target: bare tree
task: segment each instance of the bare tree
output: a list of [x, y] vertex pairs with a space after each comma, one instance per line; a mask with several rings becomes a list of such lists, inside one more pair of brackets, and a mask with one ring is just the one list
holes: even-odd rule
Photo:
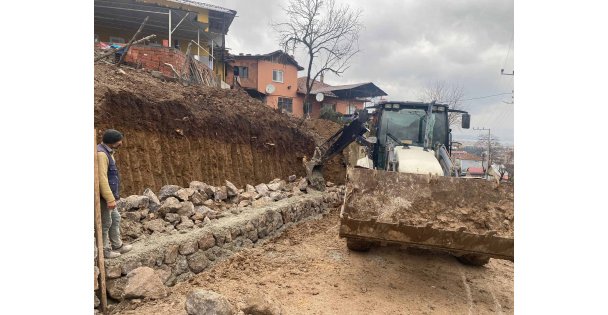
[[[429, 84], [421, 93], [419, 97], [421, 101], [426, 102], [436, 101], [437, 103], [446, 104], [451, 109], [462, 110], [462, 101], [464, 94], [463, 87], [459, 84], [449, 84], [444, 81], [436, 81], [432, 84]], [[448, 120], [450, 126], [456, 125], [460, 123], [461, 115], [460, 113], [449, 113]]]
[[501, 180], [506, 172], [509, 174], [509, 180], [513, 182], [514, 164], [514, 150], [512, 149], [506, 153], [504, 167], [504, 171], [501, 172]]
[[273, 24], [274, 29], [278, 32], [280, 45], [284, 47], [285, 51], [294, 51], [299, 48], [303, 48], [308, 56], [306, 92], [304, 100], [305, 107], [309, 102], [309, 95], [313, 87], [313, 83], [321, 74], [330, 72], [339, 76], [349, 68], [349, 62], [354, 55], [359, 52], [358, 43], [359, 32], [362, 26], [359, 20], [361, 12], [351, 10], [348, 5], [338, 6], [334, 0], [290, 0], [288, 7], [282, 8], [288, 21]]
[[502, 150], [502, 146], [500, 142], [498, 137], [492, 135], [484, 134], [478, 135], [478, 139], [475, 145], [483, 150], [483, 152], [489, 152], [489, 156], [487, 156], [488, 162], [488, 169], [492, 164], [492, 163], [496, 158], [501, 150]]

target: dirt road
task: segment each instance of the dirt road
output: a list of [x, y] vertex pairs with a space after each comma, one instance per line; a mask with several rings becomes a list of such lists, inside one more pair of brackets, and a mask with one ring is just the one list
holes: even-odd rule
[[243, 251], [209, 271], [204, 272], [188, 282], [176, 284], [167, 298], [155, 301], [131, 302], [118, 306], [114, 312], [122, 314], [185, 314], [184, 303], [187, 295], [192, 289], [201, 288], [213, 290], [224, 295], [235, 305], [241, 305], [249, 297], [260, 293], [274, 299], [282, 308], [285, 314], [495, 314], [513, 314], [513, 262], [492, 259], [486, 267], [470, 267], [462, 265], [453, 257], [439, 253], [421, 252], [393, 247], [378, 247], [365, 254], [348, 251], [344, 239], [338, 238], [338, 210], [334, 209], [325, 217], [301, 223], [285, 230], [282, 235], [261, 246]]

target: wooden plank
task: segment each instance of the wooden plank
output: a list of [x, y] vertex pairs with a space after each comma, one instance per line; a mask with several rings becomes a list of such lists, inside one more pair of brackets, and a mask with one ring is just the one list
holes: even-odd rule
[[121, 67], [120, 66], [124, 60], [133, 42], [143, 29], [145, 25], [148, 20], [149, 16], [146, 16], [146, 17], [142, 23], [137, 31], [129, 41], [128, 44], [124, 47], [126, 47], [124, 52], [119, 60], [117, 64], [118, 67]]
[[[191, 43], [188, 43], [187, 49], [182, 68], [180, 70], [180, 80], [184, 80], [183, 78], [184, 74], [186, 74], [188, 77], [188, 82], [192, 81], [191, 80], [188, 66], [189, 62], [190, 53], [191, 49]], [[186, 71], [186, 69], [188, 69], [188, 73], [185, 73]]]
[[106, 280], [106, 276], [104, 260], [102, 231], [100, 201], [99, 181], [98, 172], [99, 168], [98, 164], [97, 143], [96, 139], [97, 131], [98, 130], [94, 129], [94, 193], [94, 211], [95, 229], [96, 243], [98, 251], [98, 267], [100, 272], [99, 287], [101, 294], [101, 300], [102, 312], [107, 315], [107, 303]]

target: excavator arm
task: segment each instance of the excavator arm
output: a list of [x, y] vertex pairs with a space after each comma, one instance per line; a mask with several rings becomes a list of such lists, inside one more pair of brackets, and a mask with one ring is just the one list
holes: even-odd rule
[[323, 191], [325, 188], [325, 181], [322, 174], [324, 164], [334, 156], [342, 151], [350, 144], [355, 141], [360, 141], [365, 142], [362, 136], [369, 131], [365, 125], [369, 116], [368, 112], [365, 110], [358, 111], [355, 119], [347, 125], [342, 128], [321, 145], [315, 148], [315, 151], [311, 160], [309, 161], [304, 161], [308, 179], [310, 186], [318, 190]]

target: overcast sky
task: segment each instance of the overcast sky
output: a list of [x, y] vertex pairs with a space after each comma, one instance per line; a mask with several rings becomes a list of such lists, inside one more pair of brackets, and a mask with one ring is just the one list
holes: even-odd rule
[[[513, 72], [513, 18], [513, 0], [460, 1], [413, 1], [367, 0], [343, 1], [353, 8], [362, 10], [361, 21], [364, 27], [360, 34], [359, 46], [362, 51], [353, 59], [351, 67], [340, 77], [327, 74], [325, 82], [336, 85], [371, 81], [385, 91], [391, 100], [418, 101], [422, 89], [438, 81], [462, 85], [465, 93], [464, 99], [481, 98], [464, 102], [465, 109], [472, 113], [471, 126], [491, 128], [493, 133], [506, 143], [513, 143], [513, 107], [511, 94], [492, 97], [486, 96], [512, 92], [513, 88], [513, 76], [500, 75], [500, 69], [504, 68], [506, 73]], [[270, 23], [283, 20], [281, 5], [285, 6], [288, 1], [270, 0], [225, 0], [199, 0], [238, 11], [237, 15], [230, 28], [227, 38], [227, 47], [231, 49], [231, 53], [267, 53], [280, 48]], [[481, 131], [454, 129], [455, 140], [476, 137]], [[296, 54], [297, 61], [303, 66], [308, 61]], [[301, 71], [298, 76], [304, 76], [306, 71]]]

